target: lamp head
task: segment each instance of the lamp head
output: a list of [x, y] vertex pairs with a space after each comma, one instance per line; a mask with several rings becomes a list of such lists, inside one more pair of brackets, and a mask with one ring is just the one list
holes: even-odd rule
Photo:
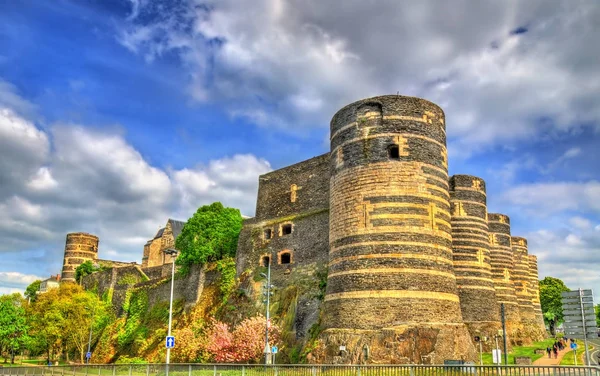
[[163, 251], [166, 254], [174, 257], [175, 256], [180, 252], [176, 250], [171, 248], [168, 248]]

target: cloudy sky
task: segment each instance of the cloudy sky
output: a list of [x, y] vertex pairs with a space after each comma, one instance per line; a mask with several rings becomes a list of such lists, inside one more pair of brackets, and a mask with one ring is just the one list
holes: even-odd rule
[[219, 200], [251, 217], [254, 213], [258, 175], [328, 151], [328, 122], [337, 108], [363, 97], [398, 92], [430, 99], [443, 107], [447, 116], [450, 173], [474, 174], [487, 180], [489, 212], [503, 212], [511, 217], [513, 234], [529, 238], [530, 252], [539, 256], [540, 276], [559, 276], [572, 288], [600, 288], [600, 48], [600, 8], [595, 1], [391, 1], [251, 0], [129, 0], [43, 1], [0, 1], [0, 293], [20, 291], [35, 279], [60, 272], [65, 233], [83, 230], [100, 236], [100, 258], [140, 261], [144, 244], [169, 217], [186, 220], [198, 206]]

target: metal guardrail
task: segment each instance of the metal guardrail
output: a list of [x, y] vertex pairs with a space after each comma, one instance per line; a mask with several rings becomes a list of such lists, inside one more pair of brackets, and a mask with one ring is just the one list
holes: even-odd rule
[[[507, 366], [447, 365], [267, 365], [211, 364], [169, 364], [169, 376], [600, 376], [600, 367], [570, 366], [538, 366], [516, 365]], [[0, 368], [0, 376], [141, 376], [165, 376], [166, 364], [124, 364], [102, 365], [90, 364], [92, 365], [9, 367]]]

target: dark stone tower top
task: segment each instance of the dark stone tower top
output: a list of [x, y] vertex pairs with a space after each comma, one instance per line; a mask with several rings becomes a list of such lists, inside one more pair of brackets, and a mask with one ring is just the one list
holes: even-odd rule
[[[444, 113], [437, 105], [422, 99], [397, 95], [389, 95], [365, 99], [346, 106], [334, 115], [331, 122], [331, 156], [333, 168], [347, 168], [361, 164], [383, 162], [387, 161], [389, 149], [392, 144], [396, 145], [393, 152], [400, 157], [411, 155], [410, 161], [417, 156], [422, 160], [427, 160], [434, 165], [447, 171], [445, 120]], [[361, 140], [360, 154], [349, 155], [347, 146], [351, 146]], [[402, 135], [411, 135], [410, 139]]]
[[512, 240], [513, 246], [520, 247], [518, 248], [524, 249], [525, 253], [527, 253], [527, 249], [528, 245], [527, 239], [523, 237], [513, 236], [512, 235]]
[[450, 177], [449, 182], [449, 187], [450, 191], [464, 191], [466, 192], [471, 191], [476, 193], [486, 195], [486, 183], [482, 178], [470, 175], [458, 174]]
[[491, 233], [505, 234], [509, 236], [509, 244], [505, 245], [510, 247], [510, 234], [511, 236], [510, 227], [510, 219], [508, 215], [497, 213], [488, 213], [488, 217], [489, 229]]

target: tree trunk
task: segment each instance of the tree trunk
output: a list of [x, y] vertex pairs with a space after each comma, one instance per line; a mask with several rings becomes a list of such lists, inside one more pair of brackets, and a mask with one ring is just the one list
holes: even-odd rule
[[550, 332], [553, 337], [556, 335], [555, 326], [555, 320], [549, 320], [549, 328]]

